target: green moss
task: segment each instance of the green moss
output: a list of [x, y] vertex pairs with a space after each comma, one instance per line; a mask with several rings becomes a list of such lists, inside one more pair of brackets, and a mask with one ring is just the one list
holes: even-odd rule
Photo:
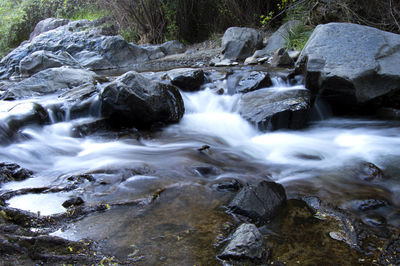
[[79, 9], [72, 14], [71, 16], [67, 17], [68, 18], [71, 20], [78, 20], [85, 19], [91, 21], [98, 19], [105, 16], [109, 15], [109, 13], [107, 11], [96, 8], [92, 9], [88, 7], [84, 7], [84, 8]]

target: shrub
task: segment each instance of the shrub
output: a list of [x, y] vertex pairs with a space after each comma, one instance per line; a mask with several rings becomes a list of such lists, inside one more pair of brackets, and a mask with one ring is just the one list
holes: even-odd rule
[[0, 21], [0, 56], [2, 57], [13, 48], [17, 46], [23, 41], [28, 39], [35, 26], [39, 21], [49, 17], [59, 17], [76, 19], [85, 18], [94, 19], [105, 14], [95, 7], [95, 0], [1, 0], [0, 5], [0, 16], [3, 18]]

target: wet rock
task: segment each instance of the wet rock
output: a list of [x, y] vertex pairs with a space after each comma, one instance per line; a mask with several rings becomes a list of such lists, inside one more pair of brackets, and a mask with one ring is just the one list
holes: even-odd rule
[[330, 23], [324, 25], [320, 25], [315, 29], [296, 63], [298, 68], [306, 74], [306, 87], [320, 94], [323, 99], [330, 103], [336, 112], [346, 113], [355, 108], [359, 108], [375, 99], [392, 97], [392, 94], [400, 91], [400, 69], [398, 65], [400, 58], [400, 35], [387, 32], [365, 26], [347, 23]]
[[29, 125], [44, 125], [50, 122], [50, 119], [48, 113], [40, 104], [36, 103], [30, 103], [26, 102], [26, 103], [17, 104], [7, 112], [6, 117], [0, 121], [0, 143], [4, 144], [8, 144], [14, 140], [20, 134], [19, 130]]
[[95, 85], [91, 83], [85, 83], [70, 90], [60, 95], [59, 99], [63, 100], [61, 106], [54, 106], [53, 113], [64, 113], [64, 119], [73, 119], [90, 116], [99, 117], [100, 115], [100, 108], [101, 104], [99, 96], [99, 91]]
[[262, 47], [262, 40], [261, 33], [254, 29], [248, 28], [232, 27], [227, 29], [222, 39], [222, 45], [224, 57], [226, 59], [239, 60], [243, 60], [250, 56], [256, 49]]
[[31, 75], [46, 69], [64, 66], [72, 66], [79, 67], [78, 62], [70, 57], [62, 53], [56, 54], [52, 52], [48, 51], [37, 51], [31, 54], [30, 54], [22, 59], [19, 66], [20, 71], [21, 75]]
[[233, 234], [230, 241], [221, 254], [218, 255], [219, 258], [225, 260], [231, 259], [235, 260], [246, 259], [261, 259], [263, 255], [263, 237], [262, 235], [254, 224], [241, 224], [238, 228]]
[[184, 111], [184, 104], [181, 95], [176, 87], [169, 85], [152, 81], [144, 77], [140, 74], [132, 71], [127, 73], [120, 77], [115, 81], [107, 85], [101, 92], [101, 101], [102, 103], [101, 112], [104, 117], [110, 118], [110, 122], [119, 126], [133, 126], [141, 128], [148, 128], [157, 123], [161, 123], [168, 124], [177, 122], [182, 118]]
[[321, 207], [321, 201], [318, 197], [310, 196], [304, 196], [306, 197], [302, 197], [302, 199], [307, 205], [314, 213], [318, 211]]
[[200, 166], [193, 169], [201, 176], [206, 177], [210, 176], [217, 175], [219, 171], [217, 168], [210, 166]]
[[264, 57], [271, 56], [275, 53], [275, 51], [281, 48], [286, 46], [286, 41], [285, 37], [288, 36], [289, 32], [290, 31], [296, 28], [301, 22], [296, 20], [292, 21], [290, 21], [282, 25], [268, 40], [267, 44], [262, 50], [258, 50], [254, 53], [253, 57], [256, 58], [260, 58]]
[[279, 48], [274, 54], [272, 58], [271, 65], [273, 67], [293, 67], [294, 63], [293, 59], [291, 58], [285, 48]]
[[58, 68], [53, 68], [47, 69], [35, 74], [31, 77], [9, 86], [8, 87], [3, 99], [19, 99], [29, 97], [46, 95], [64, 90], [68, 90], [74, 87], [87, 83], [94, 83], [97, 76], [95, 73], [87, 70], [79, 69], [75, 69], [67, 67], [62, 67]]
[[296, 51], [289, 51], [288, 54], [291, 59], [295, 62], [298, 58], [300, 55], [301, 51], [294, 50]]
[[243, 186], [238, 180], [234, 179], [227, 179], [229, 180], [224, 180], [220, 181], [212, 186], [215, 190], [220, 191], [226, 191], [235, 192], [240, 190]]
[[400, 109], [390, 108], [381, 108], [377, 110], [377, 114], [380, 118], [394, 120], [400, 120]]
[[14, 181], [21, 181], [26, 179], [32, 177], [33, 173], [32, 171], [23, 168], [16, 164], [12, 163], [0, 163], [0, 185], [7, 182]]
[[371, 163], [366, 162], [361, 164], [359, 169], [358, 176], [361, 180], [370, 181], [376, 181], [383, 180], [384, 176], [383, 172], [380, 168], [375, 165]]
[[242, 215], [248, 217], [254, 221], [258, 223], [262, 223], [267, 221], [273, 218], [277, 213], [286, 203], [286, 195], [283, 186], [275, 182], [263, 181], [256, 186], [250, 185], [243, 187], [239, 193], [235, 197], [229, 205], [228, 208], [234, 213]]
[[311, 105], [311, 95], [309, 91], [304, 89], [278, 90], [270, 89], [262, 89], [244, 94], [241, 98], [239, 104], [239, 111], [242, 116], [250, 122], [255, 124], [261, 130], [274, 130], [286, 128], [287, 129], [298, 129], [303, 128], [306, 124]]
[[375, 214], [369, 213], [371, 214], [367, 214], [362, 217], [362, 220], [364, 224], [374, 227], [384, 227], [386, 224], [386, 219], [380, 215], [379, 214]]
[[367, 211], [377, 209], [381, 207], [388, 206], [388, 202], [384, 200], [372, 199], [369, 199], [365, 200], [356, 200], [352, 202], [352, 204], [355, 208], [356, 209], [362, 211]]
[[188, 92], [198, 91], [205, 81], [205, 78], [204, 71], [200, 69], [177, 69], [175, 70], [169, 71], [167, 75], [171, 81], [171, 83], [179, 88], [184, 91], [190, 91]]
[[84, 204], [84, 202], [82, 198], [80, 197], [76, 197], [65, 201], [62, 205], [64, 208], [68, 208], [74, 206], [78, 206]]
[[244, 93], [256, 90], [263, 88], [271, 87], [272, 85], [272, 81], [270, 77], [269, 73], [265, 72], [254, 71], [250, 72], [245, 72], [243, 77], [239, 80], [236, 86], [236, 91], [240, 93]]
[[164, 43], [160, 45], [161, 50], [163, 51], [165, 55], [170, 55], [175, 54], [184, 53], [186, 49], [184, 45], [180, 42], [176, 40], [172, 40]]

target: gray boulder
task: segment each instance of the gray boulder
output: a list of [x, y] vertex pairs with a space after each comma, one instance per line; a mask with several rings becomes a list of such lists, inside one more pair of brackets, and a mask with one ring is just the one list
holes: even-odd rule
[[222, 39], [222, 47], [225, 60], [226, 59], [239, 60], [243, 60], [250, 56], [254, 51], [262, 46], [262, 37], [260, 32], [254, 29], [248, 28], [232, 27], [227, 29]]
[[73, 66], [77, 67], [78, 63], [67, 55], [63, 54], [56, 54], [50, 51], [46, 51], [40, 50], [42, 51], [37, 51], [23, 58], [20, 62], [19, 70], [22, 75], [31, 75], [46, 69], [64, 66]]
[[170, 55], [175, 54], [184, 53], [186, 50], [185, 46], [180, 42], [176, 40], [172, 40], [164, 43], [160, 45], [160, 47], [162, 51], [165, 55]]
[[360, 105], [400, 91], [400, 35], [383, 31], [370, 27], [347, 23], [330, 23], [325, 25], [320, 25], [315, 29], [297, 61], [297, 66], [306, 76], [306, 87], [320, 94], [323, 98], [337, 108]]
[[230, 241], [218, 257], [223, 260], [234, 259], [232, 260], [249, 259], [261, 259], [263, 255], [263, 236], [254, 224], [241, 224], [233, 234]]
[[110, 118], [110, 122], [117, 126], [134, 126], [140, 128], [148, 128], [158, 123], [167, 124], [177, 122], [182, 118], [184, 111], [184, 106], [182, 98], [177, 88], [170, 85], [153, 81], [144, 77], [136, 72], [131, 71], [118, 78], [118, 79], [104, 87], [101, 93], [101, 99], [102, 103], [101, 112], [104, 117]]
[[95, 73], [87, 70], [79, 69], [75, 69], [67, 67], [62, 67], [58, 68], [52, 68], [41, 71], [26, 79], [14, 84], [10, 85], [3, 96], [3, 99], [19, 99], [29, 97], [46, 95], [64, 90], [68, 90], [85, 83], [89, 83], [94, 84], [97, 77]]
[[304, 127], [307, 121], [311, 105], [311, 94], [309, 90], [298, 88], [278, 90], [273, 88], [262, 89], [242, 95], [239, 104], [239, 111], [242, 116], [250, 122], [256, 125], [261, 130], [294, 129], [299, 129]]
[[286, 49], [284, 48], [280, 48], [275, 52], [273, 58], [272, 56], [271, 66], [274, 67], [292, 67], [294, 66], [294, 62], [292, 58], [289, 55]]
[[179, 88], [184, 91], [198, 91], [205, 81], [205, 78], [204, 71], [200, 69], [174, 69], [176, 70], [169, 71], [167, 75], [168, 75], [168, 77], [171, 81], [171, 83]]
[[286, 41], [285, 37], [288, 36], [290, 31], [296, 28], [301, 22], [297, 20], [293, 20], [295, 21], [289, 21], [281, 26], [276, 32], [272, 34], [270, 38], [268, 40], [267, 44], [262, 50], [258, 50], [254, 53], [253, 57], [256, 58], [261, 58], [269, 56], [272, 56], [275, 52], [277, 50], [285, 46]]
[[261, 181], [257, 186], [249, 185], [243, 187], [239, 193], [235, 197], [229, 205], [228, 208], [233, 212], [237, 214], [245, 216], [253, 220], [254, 222], [262, 224], [268, 221], [275, 216], [280, 209], [286, 204], [286, 195], [283, 186], [277, 183], [273, 182], [265, 181]]
[[48, 18], [39, 22], [35, 27], [33, 31], [30, 35], [30, 39], [28, 40], [31, 40], [42, 33], [52, 30], [65, 25], [69, 23], [71, 21], [67, 19], [52, 18]]
[[[35, 38], [28, 42], [23, 43], [0, 61], [0, 79], [10, 78], [12, 76], [18, 76], [22, 73], [19, 68], [21, 61], [25, 61], [30, 62], [33, 53], [40, 51], [52, 52], [54, 54], [65, 54], [81, 67], [86, 67], [92, 70], [99, 70], [123, 68], [136, 65], [136, 64], [163, 57], [167, 54], [170, 54], [181, 51], [180, 46], [176, 42], [160, 45], [143, 45], [141, 46], [126, 42], [121, 36], [107, 36], [103, 35], [103, 29], [99, 23], [95, 21], [79, 20], [81, 21], [72, 21], [65, 25], [56, 27], [56, 25], [50, 26], [45, 26]], [[34, 66], [35, 69], [45, 69], [47, 64], [38, 65], [36, 60]], [[51, 61], [48, 66], [55, 66], [53, 60], [47, 60], [46, 62]], [[61, 59], [56, 61], [64, 62]], [[48, 30], [54, 26], [54, 29]]]

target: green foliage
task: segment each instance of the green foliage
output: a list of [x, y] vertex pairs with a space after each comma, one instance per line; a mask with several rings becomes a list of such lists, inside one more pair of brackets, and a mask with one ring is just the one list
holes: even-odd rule
[[86, 19], [93, 20], [107, 14], [95, 5], [95, 0], [0, 0], [0, 17], [2, 18], [0, 21], [0, 57], [2, 57], [12, 49], [17, 46], [23, 41], [28, 39], [31, 32], [39, 21], [49, 17], [58, 17], [74, 19]]
[[0, 25], [0, 55], [1, 57], [10, 51], [13, 44], [17, 42], [17, 33], [15, 29], [16, 27], [15, 21], [21, 21], [24, 15], [24, 11], [20, 1], [3, 0], [0, 4], [0, 18], [1, 16]]
[[298, 26], [293, 29], [289, 30], [287, 35], [285, 35], [281, 36], [285, 39], [285, 45], [288, 49], [301, 51], [304, 47], [308, 40], [312, 32], [312, 28], [308, 27], [303, 24], [299, 24]]

